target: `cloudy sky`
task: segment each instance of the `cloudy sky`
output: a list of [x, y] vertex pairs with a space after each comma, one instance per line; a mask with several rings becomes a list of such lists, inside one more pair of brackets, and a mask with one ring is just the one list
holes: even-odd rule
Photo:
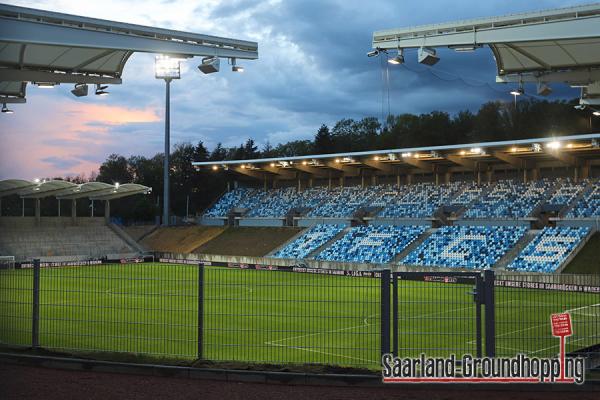
[[[311, 138], [322, 123], [331, 125], [340, 119], [382, 115], [382, 80], [379, 60], [366, 57], [374, 30], [433, 23], [575, 5], [582, 1], [544, 0], [529, 2], [518, 0], [430, 0], [425, 2], [358, 0], [229, 0], [177, 1], [157, 0], [99, 1], [63, 0], [35, 1], [7, 1], [12, 4], [79, 15], [255, 41], [259, 42], [259, 60], [245, 63], [246, 73], [237, 75], [224, 67], [219, 74], [203, 75], [196, 70], [197, 58], [182, 65], [182, 79], [172, 84], [172, 143], [203, 141], [210, 149], [220, 142], [229, 147], [253, 137], [261, 146], [268, 141], [273, 145], [293, 139]], [[152, 155], [163, 150], [163, 131], [164, 83], [153, 77], [153, 55], [137, 53], [128, 61], [123, 74], [123, 84], [110, 87], [110, 96], [72, 97], [69, 84], [49, 90], [28, 86], [27, 105], [14, 105], [15, 114], [0, 116], [0, 178], [27, 178], [89, 174], [111, 153]], [[511, 100], [507, 87], [494, 84], [495, 66], [491, 52], [486, 48], [465, 55], [441, 50], [441, 59], [432, 73], [416, 62], [416, 53], [407, 53], [407, 65], [390, 69], [390, 113], [417, 113], [441, 110], [453, 113], [463, 109], [477, 110], [481, 103], [492, 99]], [[575, 97], [579, 93], [567, 87], [555, 87], [554, 97]], [[386, 99], [383, 113], [388, 113]]]

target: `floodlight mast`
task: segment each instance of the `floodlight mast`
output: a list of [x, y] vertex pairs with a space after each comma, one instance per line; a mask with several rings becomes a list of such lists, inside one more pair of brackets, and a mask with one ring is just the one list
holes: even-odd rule
[[165, 55], [160, 55], [155, 57], [155, 79], [165, 79], [166, 88], [165, 95], [165, 145], [163, 171], [163, 179], [164, 183], [163, 194], [163, 211], [162, 226], [169, 226], [170, 189], [169, 187], [170, 157], [170, 84], [173, 79], [180, 79], [180, 60], [176, 58], [172, 58]]

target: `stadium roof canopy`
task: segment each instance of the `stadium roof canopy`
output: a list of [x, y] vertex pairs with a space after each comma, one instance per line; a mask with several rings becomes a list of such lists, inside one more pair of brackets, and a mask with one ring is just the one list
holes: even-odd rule
[[91, 18], [9, 5], [0, 4], [0, 103], [25, 103], [25, 89], [28, 82], [46, 84], [75, 83], [96, 84], [120, 84], [125, 63], [134, 52], [158, 53], [185, 58], [197, 56], [213, 56], [226, 58], [249, 59], [258, 59], [257, 43], [248, 41], [218, 37]]
[[517, 169], [522, 170], [546, 167], [583, 167], [591, 165], [600, 165], [600, 133], [555, 137], [439, 146], [406, 148], [343, 153], [226, 161], [192, 162], [196, 168], [209, 168], [216, 171], [223, 170], [257, 179], [264, 179], [269, 176], [285, 179], [296, 179], [303, 175], [318, 178], [325, 178], [335, 176], [362, 176], [366, 170], [373, 175], [395, 175], [400, 174], [462, 172], [469, 171], [478, 172], [499, 169]]
[[393, 49], [449, 47], [459, 51], [471, 51], [485, 45], [489, 46], [494, 54], [497, 66], [497, 82], [563, 82], [584, 87], [584, 94], [581, 104], [600, 104], [600, 20], [600, 2], [595, 4], [518, 14], [404, 28], [374, 31], [372, 45], [376, 49]]
[[88, 198], [92, 200], [110, 200], [129, 196], [137, 194], [147, 194], [151, 192], [152, 188], [142, 185], [129, 183], [120, 185], [118, 184], [113, 185], [101, 182], [91, 182], [80, 184], [59, 180], [37, 181], [17, 180], [0, 180], [0, 198], [15, 194], [23, 198], [38, 198], [55, 197], [58, 199], [68, 199], [73, 200], [81, 198]]

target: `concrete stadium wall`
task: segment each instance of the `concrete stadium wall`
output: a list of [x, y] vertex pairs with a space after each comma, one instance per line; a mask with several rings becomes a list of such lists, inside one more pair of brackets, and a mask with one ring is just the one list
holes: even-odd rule
[[321, 224], [339, 224], [343, 225], [350, 226], [352, 219], [350, 218], [299, 218], [295, 221], [297, 221], [297, 227], [310, 227], [314, 225]]
[[407, 218], [403, 219], [364, 219], [371, 225], [377, 226], [384, 225], [394, 225], [398, 226], [409, 225], [420, 225], [425, 226], [432, 227], [434, 221], [425, 219], [412, 219]]
[[[68, 217], [40, 217], [40, 226], [49, 227], [58, 227], [56, 228], [67, 226], [99, 226], [106, 225], [104, 217], [77, 217], [74, 225], [70, 216]], [[0, 217], [0, 226], [5, 227], [32, 227], [36, 226], [36, 217]]]
[[269, 218], [239, 218], [239, 226], [244, 227], [281, 227], [285, 226], [285, 219]]
[[211, 226], [224, 226], [226, 225], [227, 219], [221, 218], [217, 218], [203, 217], [198, 220], [198, 221], [200, 225]]

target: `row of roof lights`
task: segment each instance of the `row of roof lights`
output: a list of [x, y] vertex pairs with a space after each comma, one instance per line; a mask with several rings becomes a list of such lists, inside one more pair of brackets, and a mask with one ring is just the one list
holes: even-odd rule
[[[433, 151], [428, 154], [424, 154], [408, 152], [399, 153], [402, 158], [439, 158], [442, 156], [437, 152]], [[534, 143], [529, 147], [521, 148], [514, 146], [510, 148], [510, 152], [515, 153], [525, 151], [531, 151], [538, 152], [542, 151], [542, 145], [538, 143]], [[462, 156], [469, 155], [487, 155], [486, 151], [482, 148], [478, 147], [474, 147], [467, 150], [460, 150], [458, 154]], [[377, 155], [373, 156], [373, 161], [393, 161], [397, 160], [395, 153], [390, 153], [386, 155]], [[285, 168], [294, 164], [294, 161], [287, 161], [283, 160], [270, 163], [270, 167], [281, 167]], [[545, 147], [551, 150], [556, 150], [563, 147], [563, 143], [559, 141], [546, 142]], [[355, 159], [348, 157], [334, 159], [334, 163], [350, 163], [355, 162]], [[317, 160], [313, 160], [309, 161], [305, 160], [301, 161], [301, 165], [320, 165]], [[242, 164], [241, 169], [254, 169], [255, 167], [251, 164]], [[578, 146], [568, 142], [564, 147], [571, 149]], [[598, 141], [594, 140], [590, 143], [592, 147], [599, 147]], [[213, 165], [212, 168], [215, 171], [219, 169], [219, 165]], [[222, 168], [226, 169], [225, 164]]]

